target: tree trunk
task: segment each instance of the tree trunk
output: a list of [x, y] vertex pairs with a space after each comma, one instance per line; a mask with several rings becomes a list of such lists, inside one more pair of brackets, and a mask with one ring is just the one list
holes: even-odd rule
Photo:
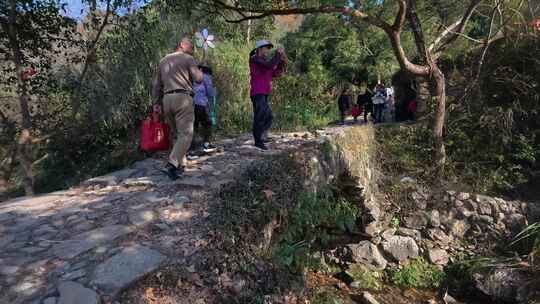
[[436, 97], [437, 101], [433, 123], [432, 131], [433, 133], [434, 144], [435, 152], [434, 150], [435, 163], [438, 177], [442, 177], [444, 173], [444, 168], [446, 160], [446, 155], [443, 135], [445, 122], [446, 106], [446, 98], [445, 77], [442, 71], [434, 64], [432, 64], [432, 73], [431, 81], [433, 88], [433, 92]]
[[29, 106], [29, 100], [28, 89], [26, 81], [23, 77], [23, 68], [24, 56], [20, 48], [17, 32], [16, 23], [17, 10], [16, 10], [17, 0], [11, 0], [10, 3], [9, 30], [9, 43], [13, 56], [13, 62], [15, 66], [15, 72], [17, 76], [17, 82], [19, 99], [19, 103], [22, 119], [22, 126], [17, 144], [18, 145], [17, 154], [23, 175], [23, 182], [26, 195], [34, 195], [34, 177], [32, 168], [31, 147], [31, 134], [32, 124]]
[[428, 112], [428, 105], [431, 98], [430, 86], [429, 82], [422, 75], [421, 77], [416, 77], [416, 84], [417, 101], [417, 117], [421, 117], [425, 116]]

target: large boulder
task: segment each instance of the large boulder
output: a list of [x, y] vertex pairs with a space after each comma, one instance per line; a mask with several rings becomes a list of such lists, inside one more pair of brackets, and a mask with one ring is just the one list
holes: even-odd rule
[[531, 278], [526, 272], [520, 269], [512, 268], [501, 268], [499, 269], [495, 269], [488, 272], [480, 273], [475, 273], [473, 276], [475, 287], [485, 294], [489, 296], [496, 301], [502, 301], [510, 303], [519, 303], [526, 300], [526, 295], [528, 292], [526, 289]]
[[413, 238], [409, 237], [398, 236], [394, 236], [385, 241], [381, 244], [385, 253], [397, 262], [401, 262], [409, 259], [418, 257], [419, 252], [419, 248]]
[[386, 268], [387, 262], [385, 258], [381, 254], [377, 246], [372, 243], [368, 241], [363, 241], [357, 244], [351, 244], [347, 245], [352, 261], [356, 263], [360, 263], [373, 268], [382, 270]]

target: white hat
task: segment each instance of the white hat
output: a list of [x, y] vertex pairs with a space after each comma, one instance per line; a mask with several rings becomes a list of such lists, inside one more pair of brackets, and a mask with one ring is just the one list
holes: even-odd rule
[[258, 41], [257, 41], [255, 46], [256, 48], [256, 49], [267, 46], [274, 47], [274, 45], [268, 40], [260, 40]]

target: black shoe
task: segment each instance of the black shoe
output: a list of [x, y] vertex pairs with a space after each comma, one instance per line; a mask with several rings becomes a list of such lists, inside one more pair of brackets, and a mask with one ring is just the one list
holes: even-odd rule
[[256, 142], [255, 147], [264, 151], [267, 151], [268, 149], [268, 147], [263, 143], [257, 143]]
[[183, 172], [183, 169], [176, 168], [175, 166], [169, 163], [168, 163], [165, 168], [164, 173], [173, 181], [178, 179]]

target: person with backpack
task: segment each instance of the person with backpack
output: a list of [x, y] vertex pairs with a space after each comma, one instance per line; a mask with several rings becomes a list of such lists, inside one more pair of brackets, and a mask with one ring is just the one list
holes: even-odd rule
[[280, 76], [285, 70], [288, 60], [283, 49], [279, 47], [270, 59], [270, 51], [274, 46], [269, 40], [260, 40], [256, 42], [256, 48], [250, 52], [249, 66], [250, 68], [250, 96], [253, 106], [253, 128], [254, 146], [262, 150], [269, 150], [265, 144], [265, 136], [272, 125], [273, 115], [268, 101], [269, 95], [272, 90], [272, 82], [273, 78]]
[[[213, 99], [215, 95], [215, 89], [212, 80], [212, 71], [210, 67], [199, 65], [199, 69], [203, 72], [203, 82], [195, 83], [194, 88], [194, 111], [195, 115], [194, 126], [194, 130], [200, 129], [203, 140], [202, 150], [206, 153], [212, 153], [218, 149], [210, 143], [210, 141], [212, 134], [212, 121], [210, 115], [210, 111], [209, 104]], [[194, 143], [193, 139], [190, 151], [187, 156], [189, 160], [198, 158], [193, 154]]]
[[383, 113], [386, 101], [387, 101], [386, 90], [384, 84], [380, 83], [375, 87], [375, 92], [372, 98], [372, 100], [374, 107], [374, 123], [379, 123], [383, 122]]

